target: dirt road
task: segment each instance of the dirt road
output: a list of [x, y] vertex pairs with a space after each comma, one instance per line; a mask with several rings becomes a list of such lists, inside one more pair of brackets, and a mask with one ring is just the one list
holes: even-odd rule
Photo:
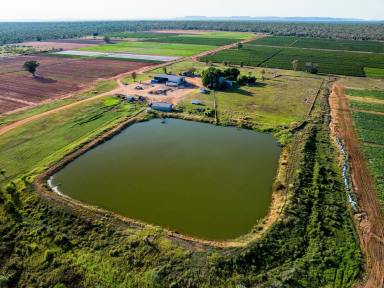
[[377, 198], [377, 194], [373, 180], [368, 169], [366, 161], [360, 149], [358, 139], [353, 124], [351, 112], [349, 108], [348, 98], [345, 94], [345, 88], [340, 84], [336, 82], [333, 86], [329, 101], [332, 119], [332, 131], [343, 140], [349, 155], [353, 184], [358, 200], [358, 202], [361, 212], [355, 215], [359, 223], [359, 235], [361, 248], [366, 258], [366, 277], [364, 287], [372, 287], [373, 288], [384, 287], [384, 218]]

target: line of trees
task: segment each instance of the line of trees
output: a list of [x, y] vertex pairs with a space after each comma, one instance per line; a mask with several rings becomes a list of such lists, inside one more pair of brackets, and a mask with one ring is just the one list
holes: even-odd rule
[[316, 37], [338, 39], [373, 40], [384, 40], [384, 23], [317, 23], [273, 22], [251, 21], [91, 21], [89, 22], [40, 22], [26, 23], [8, 22], [0, 23], [0, 45], [28, 41], [42, 41], [50, 39], [63, 39], [93, 35], [94, 37], [111, 33], [127, 31], [144, 31], [154, 29], [195, 29], [252, 32], [259, 32], [268, 33], [276, 35], [299, 36]]

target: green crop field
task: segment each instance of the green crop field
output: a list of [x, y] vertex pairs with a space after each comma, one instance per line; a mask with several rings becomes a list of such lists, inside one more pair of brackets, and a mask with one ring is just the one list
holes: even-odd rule
[[341, 40], [326, 39], [318, 38], [297, 37], [285, 36], [275, 36], [273, 37], [268, 37], [256, 40], [252, 42], [252, 44], [259, 45], [266, 45], [288, 47], [304, 48], [308, 48], [330, 50], [360, 51], [365, 52], [384, 53], [384, 42], [372, 41]]
[[239, 65], [242, 61], [246, 66], [252, 66], [256, 67], [258, 66], [271, 57], [282, 50], [278, 48], [267, 47], [252, 45], [244, 45], [243, 49], [230, 49], [221, 51], [213, 55], [206, 56], [201, 59], [203, 61], [211, 61], [215, 63], [219, 63], [226, 62]]
[[373, 68], [365, 67], [364, 70], [367, 77], [378, 78], [384, 78], [384, 69], [377, 68]]
[[320, 73], [345, 75], [365, 77], [364, 66], [373, 67], [384, 68], [384, 54], [359, 53], [339, 51], [325, 51], [294, 48], [278, 48], [249, 44], [240, 49], [236, 49], [221, 51], [216, 54], [202, 58], [203, 61], [221, 62], [225, 61], [236, 64], [243, 62], [247, 65], [254, 66], [262, 66], [271, 68], [292, 69], [292, 60], [299, 60], [299, 65], [298, 69], [304, 71], [306, 62], [317, 63]]
[[384, 115], [379, 115], [361, 112], [353, 112], [353, 117], [358, 133], [359, 137], [363, 142], [367, 142], [382, 145], [384, 145]]
[[284, 48], [281, 52], [269, 60], [264, 64], [265, 66], [286, 69], [292, 69], [292, 65], [291, 62], [296, 59], [299, 60], [299, 70], [305, 70], [305, 63], [310, 62], [317, 64], [320, 73], [330, 74], [334, 74], [365, 77], [364, 66], [384, 68], [384, 54], [375, 54], [331, 51], [312, 50], [296, 48]]
[[114, 44], [107, 44], [89, 47], [82, 48], [78, 50], [86, 51], [107, 52], [142, 54], [152, 55], [171, 56], [178, 56], [182, 57], [191, 56], [206, 51], [216, 48], [217, 46], [184, 44], [170, 43], [139, 42], [122, 42]]
[[384, 114], [384, 104], [368, 103], [357, 101], [351, 100], [353, 101], [349, 101], [352, 109], [360, 110], [364, 110], [378, 112], [383, 112]]
[[288, 47], [300, 39], [299, 37], [283, 36], [273, 36], [271, 37], [267, 37], [258, 39], [254, 41], [250, 42], [250, 44], [261, 45], [280, 46], [284, 47]]
[[214, 31], [210, 32], [205, 32], [200, 34], [190, 35], [189, 36], [193, 37], [212, 38], [216, 38], [233, 39], [238, 40], [247, 39], [251, 38], [255, 36], [253, 33], [241, 32], [235, 32]]
[[384, 147], [377, 147], [365, 144], [363, 144], [363, 149], [365, 157], [368, 159], [368, 165], [370, 169], [375, 177], [375, 180], [378, 192], [379, 199], [384, 203], [384, 176], [383, 178], [384, 172]]
[[174, 36], [176, 34], [161, 33], [141, 32], [115, 32], [117, 33], [113, 33], [107, 34], [107, 36], [115, 38], [130, 39], [154, 39], [164, 37]]
[[382, 100], [384, 100], [384, 91], [380, 90], [367, 90], [351, 89], [347, 89], [346, 94], [350, 96], [360, 97], [371, 98]]
[[360, 112], [353, 111], [352, 114], [359, 138], [362, 143], [363, 151], [369, 167], [372, 174], [373, 174], [378, 192], [379, 199], [384, 203], [384, 177], [383, 179], [384, 171], [384, 115], [379, 115]]
[[157, 39], [153, 39], [147, 40], [152, 42], [169, 43], [191, 44], [205, 45], [209, 45], [222, 46], [231, 44], [236, 42], [240, 40], [236, 39], [218, 38], [211, 38], [187, 36], [172, 36], [168, 37], [162, 37]]
[[301, 38], [293, 44], [294, 47], [303, 48], [309, 48], [324, 49], [337, 50], [356, 51], [369, 52], [380, 53], [384, 53], [384, 43], [375, 41], [366, 41], [344, 40], [338, 40], [315, 38]]

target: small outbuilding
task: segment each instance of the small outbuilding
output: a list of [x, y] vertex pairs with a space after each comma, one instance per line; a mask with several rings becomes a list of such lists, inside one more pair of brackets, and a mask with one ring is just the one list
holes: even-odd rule
[[158, 103], [153, 103], [151, 106], [152, 109], [155, 110], [163, 112], [172, 112], [173, 108], [173, 104], [172, 104], [165, 102], [156, 102]]
[[203, 94], [208, 94], [211, 92], [209, 90], [203, 87], [201, 88], [200, 89], [200, 93]]
[[193, 99], [192, 101], [191, 99], [191, 104], [196, 105], [201, 105], [201, 102], [199, 100], [195, 99]]

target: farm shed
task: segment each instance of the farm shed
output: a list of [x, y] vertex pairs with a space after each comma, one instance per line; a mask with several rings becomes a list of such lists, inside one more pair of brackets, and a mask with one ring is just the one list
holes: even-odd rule
[[151, 108], [158, 111], [167, 112], [171, 112], [173, 109], [173, 104], [168, 103], [164, 102], [159, 102], [157, 103], [153, 103], [151, 107], [153, 107]]
[[201, 105], [201, 102], [199, 100], [193, 99], [192, 101], [191, 99], [191, 104], [196, 105]]
[[185, 83], [185, 77], [183, 76], [172, 75], [164, 74], [160, 74], [155, 76], [154, 77], [155, 82], [160, 83], [168, 83], [173, 84], [180, 85]]

